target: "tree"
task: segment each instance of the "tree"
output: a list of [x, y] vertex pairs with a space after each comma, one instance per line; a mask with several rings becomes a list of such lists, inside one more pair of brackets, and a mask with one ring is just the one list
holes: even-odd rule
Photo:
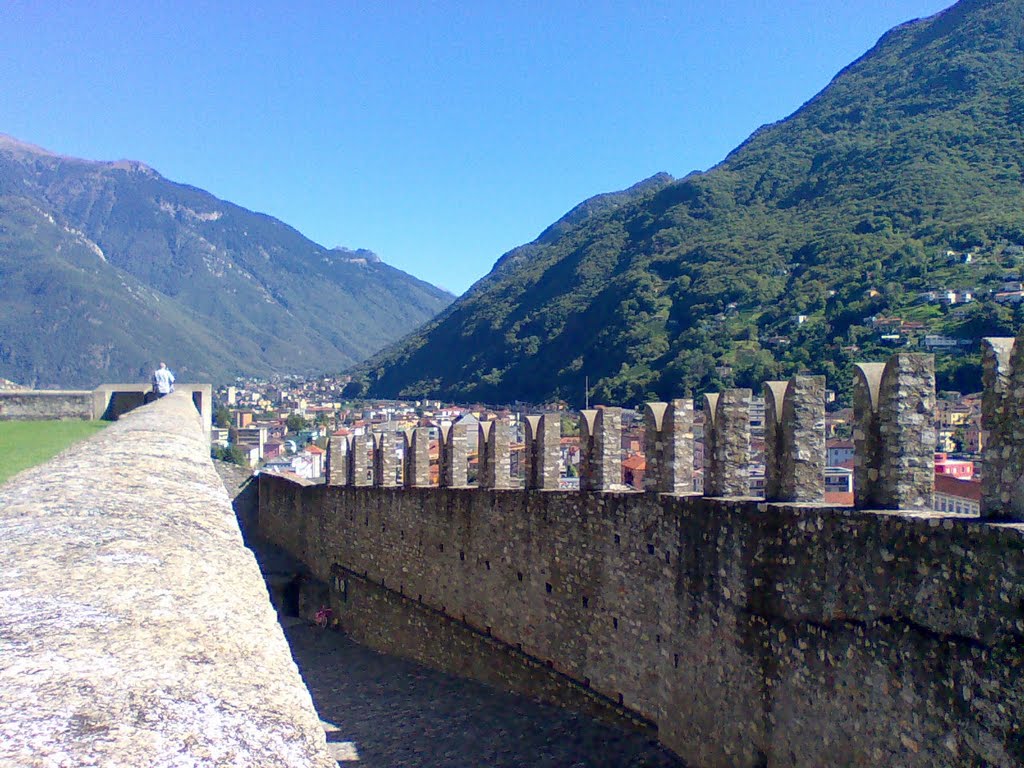
[[357, 399], [365, 392], [365, 386], [364, 382], [357, 380], [352, 380], [346, 384], [342, 391], [342, 396], [347, 399]]
[[232, 463], [244, 467], [249, 467], [248, 456], [245, 451], [236, 445], [224, 446], [226, 447], [214, 446], [211, 450], [211, 457], [215, 459], [228, 463]]
[[228, 408], [223, 405], [219, 405], [216, 410], [214, 417], [215, 425], [219, 428], [226, 428], [230, 426], [231, 420], [231, 414]]
[[297, 432], [308, 428], [309, 425], [307, 420], [299, 414], [293, 413], [288, 416], [286, 420], [286, 425], [289, 432]]

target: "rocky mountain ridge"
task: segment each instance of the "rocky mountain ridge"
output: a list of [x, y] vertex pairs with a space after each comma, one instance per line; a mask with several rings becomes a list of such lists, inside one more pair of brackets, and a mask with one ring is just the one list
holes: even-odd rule
[[432, 317], [452, 300], [451, 294], [387, 265], [369, 250], [325, 249], [273, 217], [251, 212], [199, 189], [167, 180], [151, 167], [136, 161], [97, 162], [62, 156], [9, 137], [0, 137], [0, 374], [37, 387], [94, 386], [100, 382], [145, 377], [156, 359], [167, 359], [188, 379], [221, 381], [239, 374], [303, 373], [350, 366]]

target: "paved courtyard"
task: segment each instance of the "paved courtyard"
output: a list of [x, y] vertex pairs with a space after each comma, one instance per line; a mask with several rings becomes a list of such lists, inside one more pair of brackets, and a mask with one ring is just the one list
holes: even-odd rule
[[285, 629], [295, 659], [308, 686], [340, 766], [426, 768], [480, 766], [548, 768], [623, 767], [680, 768], [681, 764], [643, 735], [622, 731], [593, 719], [426, 668], [409, 661], [376, 653], [353, 642], [342, 633], [294, 622]]

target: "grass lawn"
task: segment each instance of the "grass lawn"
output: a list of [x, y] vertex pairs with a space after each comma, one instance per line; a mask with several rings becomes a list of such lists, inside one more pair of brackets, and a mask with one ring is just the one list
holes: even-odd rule
[[0, 486], [20, 470], [45, 462], [72, 444], [92, 435], [110, 423], [105, 421], [0, 421]]

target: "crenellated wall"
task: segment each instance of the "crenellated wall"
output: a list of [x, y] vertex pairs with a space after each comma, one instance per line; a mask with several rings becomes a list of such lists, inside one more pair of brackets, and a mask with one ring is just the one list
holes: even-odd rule
[[[871, 512], [670, 495], [462, 489], [381, 489], [294, 485], [284, 478], [261, 475], [259, 531], [305, 561], [317, 577], [332, 585], [330, 603], [345, 628], [376, 636], [386, 650], [405, 653], [423, 643], [409, 617], [424, 607], [515, 649], [657, 725], [661, 741], [693, 766], [948, 765], [1016, 765], [1024, 761], [1024, 736], [1017, 713], [1024, 704], [1024, 613], [1024, 527], [925, 512]], [[391, 594], [391, 613], [364, 609], [351, 573]], [[463, 646], [438, 643], [424, 661], [455, 669]], [[346, 625], [354, 615], [364, 627]]]
[[[934, 375], [930, 356], [897, 355], [885, 365], [860, 367], [856, 398], [859, 510], [826, 507], [808, 500], [820, 497], [823, 381], [812, 376], [768, 384], [769, 493], [779, 502], [658, 491], [677, 488], [692, 460], [692, 406], [684, 401], [647, 406], [646, 453], [654, 457], [643, 493], [612, 493], [609, 447], [617, 444], [618, 412], [608, 408], [581, 415], [582, 492], [552, 492], [543, 472], [527, 472], [527, 489], [298, 486], [281, 477], [261, 476], [259, 531], [301, 558], [330, 589], [328, 598], [342, 623], [389, 651], [411, 652], [444, 668], [457, 668], [464, 644], [436, 642], [424, 651], [424, 611], [520, 653], [587, 692], [656, 725], [659, 739], [693, 766], [954, 765], [1018, 765], [1024, 763], [1024, 733], [1017, 715], [1024, 702], [1024, 524], [1011, 522], [1013, 503], [992, 503], [984, 520], [926, 510], [932, 480]], [[751, 391], [735, 390], [705, 399], [706, 471], [720, 494], [746, 490], [735, 462], [745, 460], [740, 413]], [[1017, 428], [1015, 390], [1024, 391], [1024, 360], [1014, 360], [1012, 340], [999, 340], [1008, 383], [989, 398], [988, 427], [1000, 452], [1001, 471], [985, 475], [996, 500], [1015, 492], [1024, 431]], [[527, 456], [545, 456], [558, 434], [531, 424]], [[363, 597], [367, 583], [387, 594], [389, 610], [373, 610]]]

